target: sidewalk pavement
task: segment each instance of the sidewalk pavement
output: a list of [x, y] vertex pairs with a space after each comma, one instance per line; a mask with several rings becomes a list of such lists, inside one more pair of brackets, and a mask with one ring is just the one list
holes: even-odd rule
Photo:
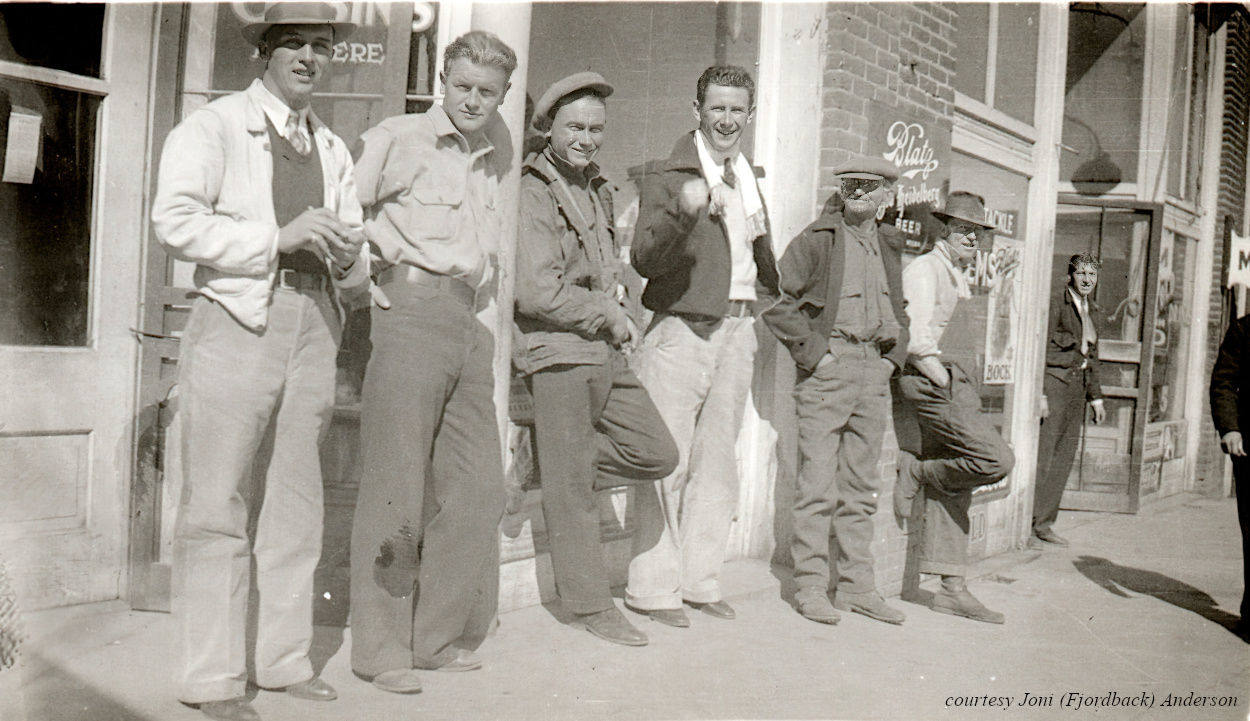
[[[609, 644], [559, 621], [551, 608], [533, 607], [503, 614], [499, 630], [480, 650], [486, 666], [476, 673], [425, 673], [423, 692], [412, 697], [385, 694], [352, 676], [348, 663], [350, 630], [318, 627], [313, 662], [341, 694], [335, 703], [310, 703], [267, 691], [256, 692], [254, 705], [266, 721], [417, 719], [1056, 719], [1073, 712], [1101, 719], [1246, 719], [1250, 710], [1250, 647], [1229, 631], [1242, 589], [1239, 534], [1234, 501], [1181, 495], [1135, 515], [1062, 512], [1058, 530], [1072, 541], [1071, 549], [1015, 552], [987, 560], [970, 588], [991, 608], [1007, 613], [1006, 625], [994, 626], [932, 612], [924, 606], [893, 600], [909, 617], [897, 628], [848, 613], [836, 627], [805, 621], [780, 596], [782, 571], [757, 560], [727, 563], [724, 581], [739, 618], [726, 622], [691, 610], [692, 628], [676, 630], [627, 613], [651, 638], [649, 647], [629, 648]], [[121, 601], [28, 614], [23, 694], [29, 721], [187, 720], [206, 718], [175, 700], [170, 616], [128, 610]], [[1153, 701], [1153, 707], [1063, 707], [1070, 691], [1103, 700]], [[1235, 706], [1163, 706], [1169, 694], [1190, 703], [1212, 697]], [[1020, 708], [1028, 699], [1054, 704]]]

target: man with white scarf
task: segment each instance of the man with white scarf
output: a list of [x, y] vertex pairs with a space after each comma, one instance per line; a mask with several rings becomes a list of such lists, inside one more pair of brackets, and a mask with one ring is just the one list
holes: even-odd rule
[[718, 65], [705, 70], [697, 82], [694, 114], [699, 129], [679, 138], [669, 159], [648, 162], [641, 177], [639, 214], [631, 255], [632, 266], [649, 281], [642, 300], [655, 314], [636, 356], [636, 373], [653, 398], [678, 447], [680, 460], [674, 473], [657, 482], [655, 493], [638, 493], [638, 527], [626, 594], [627, 607], [676, 628], [690, 626], [683, 602], [714, 617], [730, 620], [736, 614], [720, 595], [719, 574], [739, 486], [734, 450], [751, 381], [755, 349], [754, 306], [776, 292], [776, 273], [767, 219], [750, 161], [740, 151], [741, 140], [754, 115], [754, 81], [744, 68]]

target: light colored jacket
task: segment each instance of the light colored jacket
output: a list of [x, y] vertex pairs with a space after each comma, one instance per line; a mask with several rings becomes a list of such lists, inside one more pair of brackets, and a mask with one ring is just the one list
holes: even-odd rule
[[964, 275], [951, 262], [940, 244], [932, 250], [918, 257], [905, 267], [902, 274], [904, 296], [907, 302], [907, 312], [910, 323], [910, 336], [908, 344], [908, 355], [915, 359], [940, 355], [939, 343], [960, 299], [972, 297]]
[[[194, 111], [170, 132], [162, 152], [152, 218], [157, 237], [168, 253], [177, 259], [197, 263], [193, 278], [197, 291], [221, 304], [240, 323], [256, 331], [265, 329], [278, 262], [278, 230], [272, 196], [273, 167], [265, 116], [258, 93], [264, 91], [259, 78], [246, 90], [222, 97]], [[312, 113], [309, 117], [323, 172], [323, 205], [353, 230], [362, 230], [362, 211], [357, 198], [352, 160], [344, 142]], [[343, 300], [353, 306], [368, 302], [369, 272], [367, 247], [342, 279], [331, 274]]]

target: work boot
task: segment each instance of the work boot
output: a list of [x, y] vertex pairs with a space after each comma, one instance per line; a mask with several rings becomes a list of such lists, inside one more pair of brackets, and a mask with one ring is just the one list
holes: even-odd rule
[[798, 589], [795, 596], [796, 610], [806, 618], [815, 622], [833, 625], [839, 622], [840, 616], [830, 602], [826, 591], [820, 588], [812, 586], [806, 586]]
[[598, 637], [611, 642], [629, 646], [645, 646], [648, 642], [647, 636], [629, 622], [614, 604], [611, 608], [599, 612], [577, 616], [581, 622], [589, 632]]
[[1045, 543], [1060, 547], [1069, 547], [1069, 542], [1049, 528], [1034, 529], [1033, 537]]
[[900, 520], [907, 520], [912, 517], [913, 503], [920, 486], [917, 465], [918, 461], [912, 454], [900, 450], [897, 463], [897, 479], [893, 494], [893, 507], [896, 517]]
[[874, 591], [863, 593], [849, 593], [840, 591], [835, 594], [833, 606], [837, 609], [843, 611], [853, 611], [877, 620], [896, 625], [901, 625], [905, 619], [905, 613], [887, 604], [880, 594]]
[[964, 577], [958, 576], [943, 576], [940, 590], [934, 593], [930, 606], [934, 611], [968, 618], [988, 623], [1001, 624], [1005, 622], [1004, 614], [990, 610], [986, 607], [967, 590]]

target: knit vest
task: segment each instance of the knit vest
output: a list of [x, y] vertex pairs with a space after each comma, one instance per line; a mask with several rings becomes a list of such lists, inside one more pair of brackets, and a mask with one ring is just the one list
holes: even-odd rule
[[[290, 142], [281, 136], [271, 121], [266, 118], [273, 166], [272, 196], [276, 221], [279, 227], [284, 226], [310, 208], [319, 208], [323, 206], [323, 176], [318, 150], [315, 142], [311, 142], [311, 150], [306, 156], [299, 153]], [[328, 274], [326, 263], [315, 252], [305, 249], [280, 253], [278, 267], [316, 274]]]

